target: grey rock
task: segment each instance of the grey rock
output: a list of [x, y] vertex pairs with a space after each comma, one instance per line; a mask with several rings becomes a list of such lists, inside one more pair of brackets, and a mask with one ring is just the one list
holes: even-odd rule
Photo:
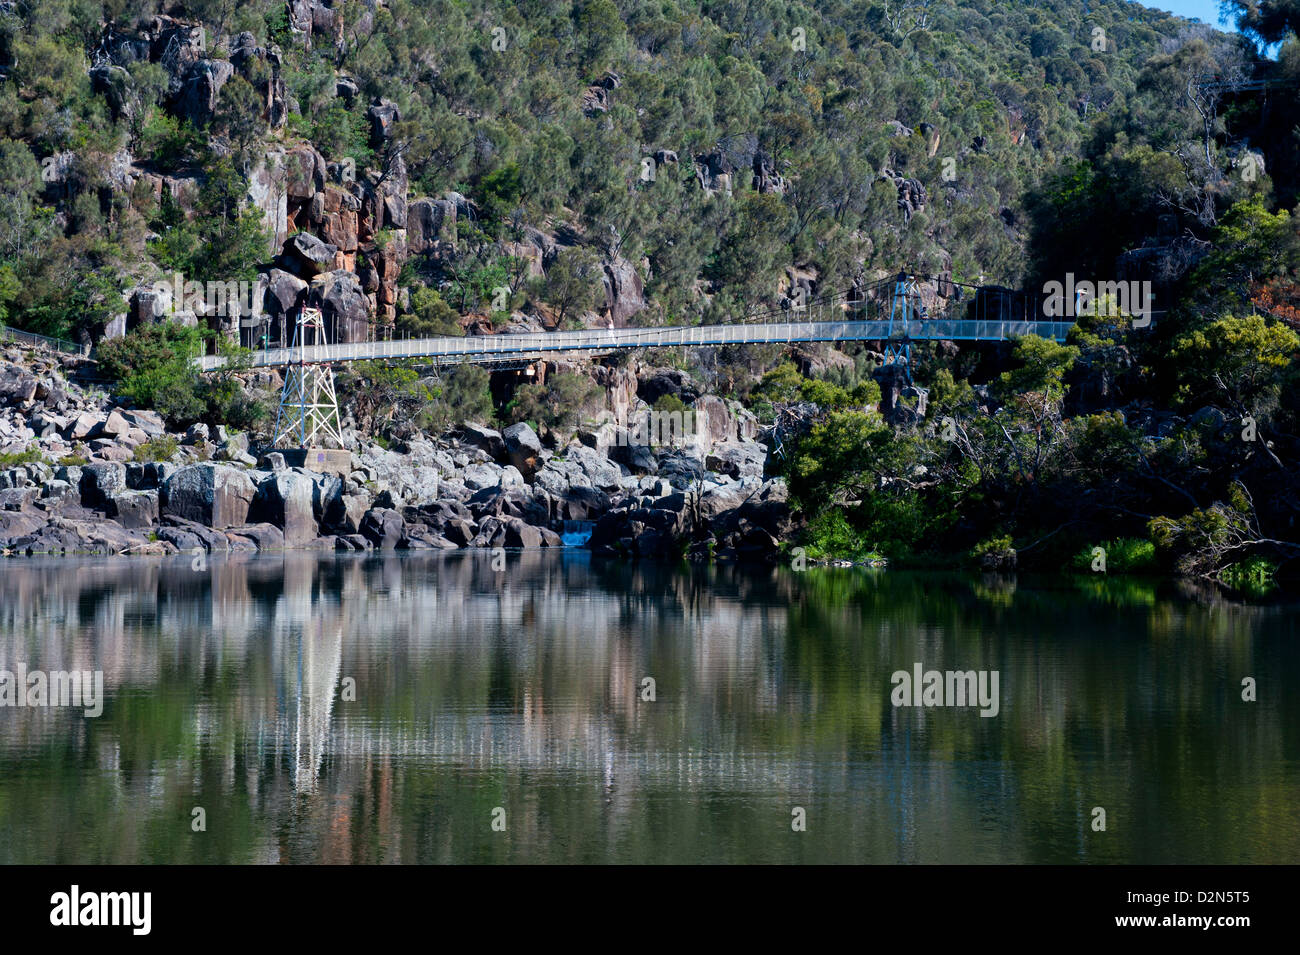
[[762, 478], [766, 460], [766, 447], [753, 443], [726, 442], [718, 445], [705, 458], [704, 465], [709, 470], [724, 474], [736, 479], [751, 478]]
[[502, 478], [503, 472], [501, 468], [492, 464], [474, 464], [464, 469], [463, 478], [465, 485], [472, 490], [478, 490], [502, 486]]
[[101, 416], [91, 412], [87, 411], [79, 414], [70, 422], [64, 433], [64, 437], [70, 440], [85, 440], [99, 427], [102, 420]]
[[[263, 307], [266, 315], [275, 320], [294, 316], [305, 301], [309, 287], [308, 283], [296, 275], [282, 269], [274, 268], [267, 272], [267, 280], [263, 296]], [[286, 328], [286, 336], [292, 337], [290, 331]], [[332, 267], [333, 259], [327, 264]]]
[[461, 434], [461, 441], [468, 446], [482, 450], [493, 460], [502, 460], [505, 456], [506, 446], [501, 433], [493, 429], [471, 423], [463, 426]]
[[468, 547], [477, 535], [478, 531], [476, 525], [467, 520], [453, 518], [444, 524], [441, 532], [444, 537], [458, 547]]
[[196, 549], [205, 551], [209, 549], [198, 535], [181, 527], [163, 526], [157, 530], [157, 537], [174, 545], [180, 553], [193, 554]]
[[508, 426], [501, 434], [506, 454], [510, 464], [526, 477], [531, 477], [540, 465], [540, 457], [543, 449], [539, 438], [532, 428], [524, 421]]
[[307, 474], [296, 470], [280, 470], [260, 482], [249, 512], [250, 521], [271, 523], [283, 532], [283, 546], [298, 547], [311, 543], [318, 535], [315, 500], [317, 485]]
[[258, 523], [227, 529], [226, 536], [231, 544], [232, 550], [246, 550], [245, 542], [249, 543], [257, 552], [265, 552], [283, 550], [285, 546], [285, 535], [280, 529], [269, 523]]
[[107, 502], [104, 509], [107, 516], [113, 519], [123, 526], [130, 529], [151, 528], [157, 521], [159, 513], [159, 493], [156, 489], [145, 491], [124, 491], [113, 495]]
[[538, 528], [528, 524], [517, 518], [507, 520], [505, 527], [505, 542], [504, 546], [514, 548], [535, 548], [543, 546], [543, 538]]
[[331, 270], [334, 264], [337, 247], [324, 241], [309, 233], [301, 232], [289, 238], [282, 249], [281, 260], [287, 271], [300, 277], [309, 278]]
[[181, 468], [162, 484], [162, 514], [197, 522], [215, 530], [244, 525], [256, 490], [250, 478], [243, 472], [231, 466], [205, 462]]
[[0, 366], [0, 405], [25, 406], [35, 398], [38, 386], [37, 378], [23, 369], [12, 365]]
[[373, 508], [365, 513], [360, 526], [360, 534], [372, 543], [376, 549], [387, 550], [396, 549], [404, 537], [405, 523], [402, 515], [391, 509]]
[[95, 509], [103, 509], [112, 497], [127, 490], [126, 467], [121, 463], [95, 463], [82, 466], [79, 485], [79, 489], [83, 506]]
[[344, 342], [364, 341], [367, 336], [370, 323], [370, 306], [359, 279], [354, 273], [339, 269], [325, 273], [313, 279], [309, 293], [309, 300], [320, 307], [331, 341]]
[[223, 554], [228, 552], [230, 548], [230, 541], [223, 532], [205, 526], [195, 522], [172, 516], [163, 516], [164, 526], [157, 531], [160, 539], [171, 530], [183, 531], [197, 539], [206, 552], [216, 554]]
[[226, 60], [202, 59], [192, 64], [185, 77], [182, 88], [174, 104], [174, 109], [177, 115], [199, 126], [207, 124], [215, 114], [221, 89], [234, 73], [234, 66]]
[[40, 489], [33, 487], [23, 487], [0, 490], [0, 510], [9, 511], [20, 511], [27, 510], [31, 504], [35, 502], [40, 494]]

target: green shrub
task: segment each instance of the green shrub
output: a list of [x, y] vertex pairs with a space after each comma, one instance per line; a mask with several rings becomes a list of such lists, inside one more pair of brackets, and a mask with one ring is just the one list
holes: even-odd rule
[[177, 452], [179, 445], [177, 440], [173, 437], [164, 435], [146, 441], [135, 448], [133, 458], [135, 462], [143, 463], [169, 461]]
[[1253, 557], [1246, 560], [1231, 564], [1222, 570], [1218, 576], [1222, 582], [1233, 588], [1254, 596], [1263, 596], [1276, 587], [1274, 576], [1278, 564], [1260, 557]]
[[843, 511], [837, 508], [827, 508], [809, 521], [805, 537], [807, 556], [813, 559], [865, 560], [874, 561], [884, 559], [879, 551], [845, 517]]
[[991, 537], [976, 544], [970, 551], [971, 558], [977, 561], [989, 554], [1004, 554], [1014, 549], [1012, 539], [1009, 535], [997, 537]]
[[171, 322], [139, 327], [121, 338], [101, 343], [96, 353], [102, 375], [116, 384], [116, 392], [141, 407], [154, 409], [174, 424], [193, 423], [203, 411], [203, 403], [196, 391], [198, 378], [189, 362], [191, 357], [200, 353], [203, 337], [199, 330]]
[[0, 454], [0, 470], [39, 462], [45, 459], [38, 448], [29, 448], [23, 451]]
[[1154, 542], [1144, 539], [1121, 538], [1110, 541], [1105, 541], [1097, 545], [1087, 545], [1072, 558], [1072, 568], [1080, 572], [1093, 573], [1093, 565], [1097, 557], [1096, 548], [1101, 547], [1105, 554], [1105, 568], [1107, 573], [1143, 574], [1156, 572], [1158, 568]]
[[689, 410], [687, 405], [677, 396], [672, 394], [664, 394], [655, 402], [653, 407], [655, 411], [668, 414], [677, 413], [685, 414]]

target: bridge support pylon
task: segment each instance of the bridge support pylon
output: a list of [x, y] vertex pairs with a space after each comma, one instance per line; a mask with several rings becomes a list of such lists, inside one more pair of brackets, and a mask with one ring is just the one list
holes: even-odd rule
[[912, 362], [910, 328], [913, 321], [926, 318], [925, 308], [921, 301], [920, 290], [916, 277], [904, 271], [897, 275], [892, 293], [888, 333], [893, 340], [897, 326], [902, 335], [897, 339], [886, 342], [883, 351], [885, 366], [896, 365], [901, 366], [910, 384], [912, 380], [911, 369]]
[[300, 310], [295, 326], [294, 337], [289, 360], [285, 367], [285, 376], [277, 418], [273, 443], [274, 447], [310, 449], [331, 442], [340, 450], [344, 447], [332, 366], [328, 358], [328, 349], [323, 347], [309, 362], [306, 358], [306, 347], [328, 345], [321, 311], [316, 308], [305, 307]]

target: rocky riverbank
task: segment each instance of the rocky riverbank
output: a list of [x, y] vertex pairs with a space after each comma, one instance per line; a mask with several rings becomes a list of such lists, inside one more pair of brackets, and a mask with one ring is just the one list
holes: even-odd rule
[[753, 429], [714, 413], [711, 433], [679, 446], [630, 445], [627, 430], [611, 425], [576, 433], [562, 444], [554, 432], [541, 437], [525, 422], [500, 430], [469, 424], [437, 436], [420, 434], [386, 447], [357, 438], [347, 466], [332, 474], [288, 466], [281, 452], [257, 453], [246, 435], [200, 424], [170, 433], [160, 415], [120, 406], [95, 386], [77, 384], [94, 368], [82, 360], [11, 348], [0, 355], [0, 551], [7, 555], [232, 553], [291, 549], [366, 550], [560, 547], [565, 526], [591, 528], [589, 546], [597, 555], [772, 560], [793, 527], [783, 482], [764, 478], [766, 448], [745, 435]]

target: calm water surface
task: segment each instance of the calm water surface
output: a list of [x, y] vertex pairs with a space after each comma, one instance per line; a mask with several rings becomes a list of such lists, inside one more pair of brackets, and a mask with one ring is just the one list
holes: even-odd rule
[[[103, 670], [107, 701], [99, 719], [70, 708], [0, 708], [0, 862], [325, 862], [1095, 862], [1300, 862], [1300, 651], [1294, 607], [1242, 607], [1171, 584], [1095, 579], [1041, 581], [861, 571], [667, 567], [598, 562], [582, 552], [517, 554], [497, 573], [488, 554], [256, 558], [193, 569], [189, 560], [0, 562], [0, 670]], [[1001, 712], [989, 719], [968, 708], [895, 709], [889, 675], [920, 661], [927, 669], [998, 670]], [[1242, 678], [1257, 680], [1258, 703], [1241, 701]], [[793, 807], [806, 810], [807, 831], [791, 831]], [[1106, 809], [1106, 832], [1091, 830], [1095, 806]], [[196, 806], [206, 813], [206, 831], [192, 831]], [[641, 699], [644, 678], [654, 679], [655, 701]]]

